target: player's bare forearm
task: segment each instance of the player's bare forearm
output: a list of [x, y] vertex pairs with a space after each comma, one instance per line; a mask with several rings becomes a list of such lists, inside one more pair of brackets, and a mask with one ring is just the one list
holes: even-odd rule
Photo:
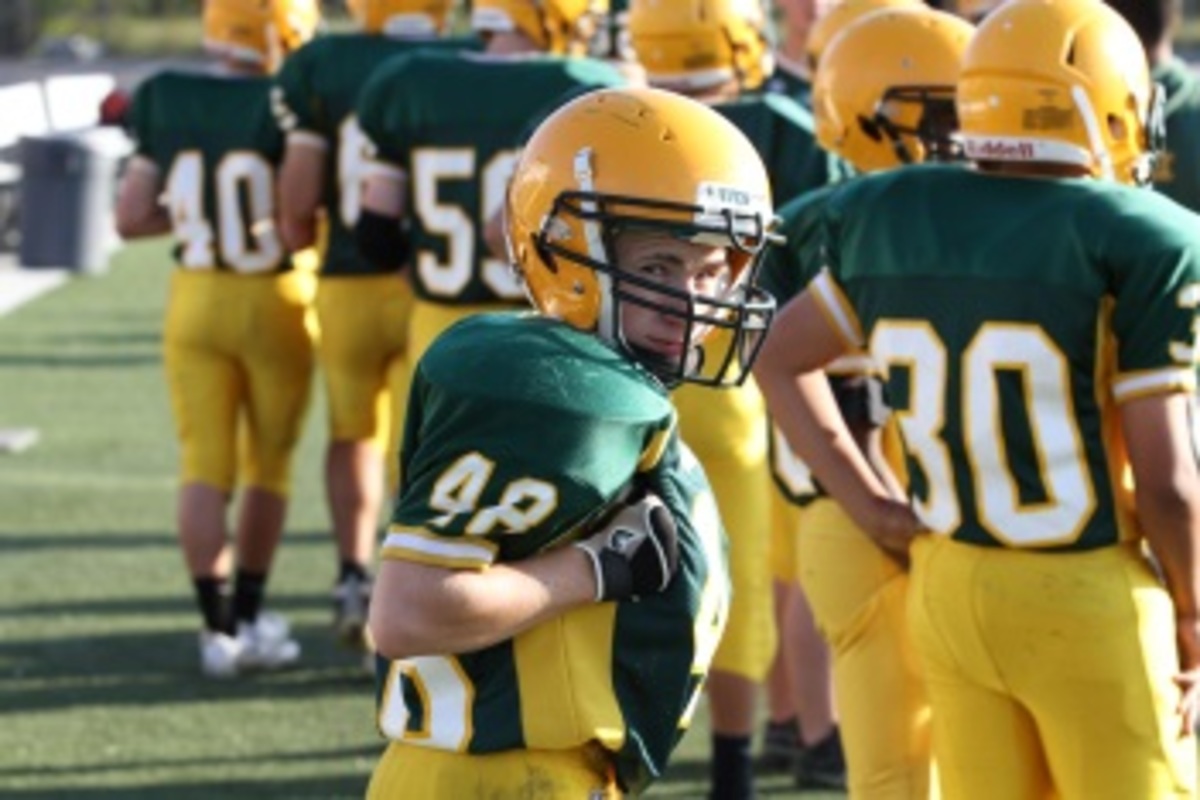
[[161, 188], [158, 169], [154, 163], [144, 156], [137, 155], [131, 158], [127, 166], [119, 187], [115, 212], [115, 223], [118, 234], [124, 239], [140, 238], [168, 233], [171, 229], [171, 218], [159, 200]]
[[293, 252], [312, 246], [316, 240], [317, 218], [324, 192], [325, 146], [311, 135], [304, 138], [290, 137], [279, 174], [278, 189], [281, 234], [286, 247]]
[[[1200, 615], [1200, 473], [1192, 445], [1191, 396], [1180, 393], [1132, 399], [1121, 407], [1123, 430], [1134, 478], [1136, 507], [1140, 526], [1160, 564], [1179, 620], [1194, 622]], [[1185, 669], [1200, 667], [1200, 652], [1182, 653]]]
[[920, 526], [894, 479], [890, 483], [883, 480], [868, 461], [842, 417], [824, 372], [816, 370], [793, 376], [791, 380], [769, 372], [764, 377], [755, 372], [774, 419], [796, 453], [808, 466], [830, 495], [841, 504], [859, 527], [876, 541], [881, 548], [905, 564], [908, 545]]
[[481, 571], [448, 569], [392, 559], [381, 564], [372, 600], [369, 625], [379, 653], [393, 659], [423, 655], [464, 653], [477, 650], [510, 638], [527, 629], [578, 606], [593, 603], [597, 588], [586, 554], [575, 548], [564, 548], [523, 561], [494, 565]]
[[[1162, 569], [1178, 618], [1193, 621], [1200, 619], [1200, 529], [1200, 485], [1192, 469], [1192, 475], [1180, 475], [1178, 481], [1163, 481], [1163, 485], [1145, 487], [1139, 486], [1136, 495], [1136, 505], [1143, 530]], [[1200, 666], [1200, 652], [1197, 652], [1194, 666]]]

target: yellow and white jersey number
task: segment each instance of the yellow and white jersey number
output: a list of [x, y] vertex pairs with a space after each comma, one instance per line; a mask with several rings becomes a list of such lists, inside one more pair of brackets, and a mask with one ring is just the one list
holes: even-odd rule
[[[380, 731], [388, 738], [419, 746], [461, 752], [466, 751], [473, 733], [472, 710], [474, 699], [474, 686], [456, 658], [440, 656], [421, 656], [393, 663], [387, 678], [379, 718]], [[422, 713], [419, 726], [410, 730], [410, 715], [404, 696], [406, 685], [418, 696]]]
[[[482, 239], [483, 224], [501, 209], [508, 180], [520, 151], [513, 149], [498, 152], [482, 165], [478, 163], [476, 151], [470, 148], [426, 148], [413, 151], [412, 164], [415, 209], [425, 233], [445, 239], [444, 260], [434, 250], [418, 249], [415, 262], [419, 280], [430, 295], [450, 299], [460, 296], [473, 280], [478, 248], [487, 248]], [[513, 271], [505, 261], [487, 256], [480, 261], [479, 280], [500, 299], [516, 301], [524, 297], [523, 291]], [[480, 221], [473, 220], [462, 206], [447, 199], [453, 192], [445, 190], [454, 184], [473, 186], [477, 183], [480, 194], [477, 205], [481, 213]]]
[[340, 125], [338, 135], [337, 168], [339, 203], [339, 216], [346, 229], [353, 230], [361, 213], [361, 195], [366, 176], [366, 169], [373, 151], [370, 140], [362, 131], [355, 116], [350, 114]]
[[[1072, 398], [1067, 357], [1041, 327], [1033, 324], [985, 323], [974, 336], [960, 358], [958, 392], [948, 392], [949, 358], [945, 345], [931, 325], [921, 321], [881, 320], [871, 334], [870, 351], [889, 372], [899, 369], [908, 372], [909, 398], [907, 408], [896, 411], [910, 455], [926, 477], [927, 495], [916, 506], [921, 519], [934, 531], [949, 535], [963, 523], [959, 489], [945, 436], [948, 396], [958, 395], [961, 407], [950, 410], [960, 421], [979, 523], [998, 540], [1016, 548], [1067, 544], [1079, 538], [1097, 503]], [[1004, 374], [1018, 377], [1023, 391], [1023, 407], [1045, 497], [1035, 501], [1022, 501], [1017, 476], [1003, 438], [1000, 381]]]
[[[379, 729], [390, 738], [411, 744], [464, 752], [471, 741], [475, 686], [458, 660], [452, 656], [424, 656], [396, 662], [389, 671], [379, 714]], [[429, 521], [430, 528], [461, 527], [466, 540], [494, 533], [513, 535], [525, 533], [547, 519], [558, 506], [558, 489], [551, 483], [529, 477], [519, 477], [506, 481], [495, 505], [481, 505], [481, 498], [496, 475], [496, 463], [479, 452], [471, 452], [454, 461], [434, 482], [428, 502], [429, 509], [443, 513]], [[443, 556], [445, 549], [439, 542], [408, 537], [405, 533], [392, 531], [384, 545], [386, 551], [394, 540], [399, 548], [419, 556]], [[405, 688], [418, 699], [421, 724], [414, 726], [405, 699]], [[457, 536], [444, 541], [453, 543]]]
[[250, 151], [233, 151], [224, 155], [217, 164], [212, 177], [216, 195], [211, 205], [216, 219], [210, 219], [206, 210], [205, 193], [205, 162], [202, 152], [190, 149], [176, 156], [167, 179], [163, 199], [172, 218], [174, 233], [181, 245], [180, 260], [182, 266], [189, 269], [212, 269], [220, 262], [238, 272], [250, 274], [272, 271], [279, 266], [284, 256], [284, 251], [275, 223], [274, 176], [272, 166], [261, 154]]

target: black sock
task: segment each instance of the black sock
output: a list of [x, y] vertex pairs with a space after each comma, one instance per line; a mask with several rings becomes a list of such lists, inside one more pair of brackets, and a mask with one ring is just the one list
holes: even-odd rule
[[342, 560], [340, 564], [338, 582], [340, 583], [352, 577], [365, 581], [369, 579], [369, 575], [365, 566], [358, 562], [350, 560]]
[[233, 615], [236, 623], [251, 623], [256, 620], [262, 604], [267, 578], [266, 573], [255, 573], [244, 570], [238, 568], [235, 579], [233, 601]]
[[232, 633], [232, 621], [229, 608], [228, 581], [221, 577], [195, 577], [193, 581], [197, 601], [207, 629], [212, 632]]
[[754, 797], [754, 787], [751, 754], [751, 736], [723, 736], [715, 733], [712, 737], [712, 746], [713, 758], [711, 767], [712, 781], [711, 800], [745, 800]]
[[773, 733], [777, 735], [788, 735], [798, 737], [800, 729], [798, 716], [794, 715], [788, 718], [780, 720], [768, 719], [767, 728], [767, 733]]

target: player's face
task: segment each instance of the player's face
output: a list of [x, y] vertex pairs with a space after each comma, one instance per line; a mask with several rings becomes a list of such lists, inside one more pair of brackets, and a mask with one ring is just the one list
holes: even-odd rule
[[[622, 271], [691, 295], [697, 302], [696, 312], [712, 314], [714, 310], [705, 307], [701, 301], [705, 298], [725, 298], [733, 281], [726, 248], [686, 242], [661, 231], [630, 231], [620, 235], [616, 241], [615, 254]], [[621, 315], [624, 338], [628, 344], [677, 362], [709, 332], [708, 326], [692, 325], [689, 338], [688, 322], [682, 315], [688, 310], [686, 301], [642, 287], [625, 284], [621, 290], [634, 298], [621, 301]], [[677, 311], [680, 315], [663, 312], [662, 306]], [[649, 305], [640, 305], [635, 299], [644, 299]]]
[[808, 32], [816, 21], [827, 11], [829, 6], [833, 5], [832, 0], [778, 0], [777, 7], [780, 13], [784, 27], [791, 33], [801, 39], [806, 38]]

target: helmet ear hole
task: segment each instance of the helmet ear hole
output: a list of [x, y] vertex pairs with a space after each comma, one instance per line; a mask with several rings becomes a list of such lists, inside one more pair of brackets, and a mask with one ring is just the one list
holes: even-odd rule
[[1107, 123], [1110, 135], [1115, 141], [1124, 141], [1129, 134], [1128, 127], [1123, 119], [1119, 116], [1110, 113], [1107, 117]]

